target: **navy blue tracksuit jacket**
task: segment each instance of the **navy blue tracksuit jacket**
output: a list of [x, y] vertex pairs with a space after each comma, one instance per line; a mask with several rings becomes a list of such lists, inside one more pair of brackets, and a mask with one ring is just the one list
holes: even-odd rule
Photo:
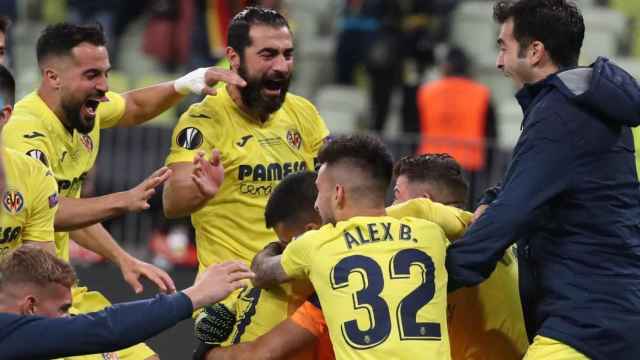
[[635, 79], [607, 59], [599, 58], [592, 66], [561, 71], [537, 83], [526, 86], [518, 92], [517, 98], [524, 112], [523, 131], [517, 143], [500, 191], [492, 204], [461, 240], [454, 242], [449, 248], [446, 262], [451, 287], [476, 285], [488, 277], [508, 246], [520, 239], [528, 245], [526, 254], [537, 299], [532, 315], [538, 334], [558, 340], [597, 360], [640, 359], [640, 193], [634, 158], [634, 147], [630, 126], [640, 125], [640, 89]]

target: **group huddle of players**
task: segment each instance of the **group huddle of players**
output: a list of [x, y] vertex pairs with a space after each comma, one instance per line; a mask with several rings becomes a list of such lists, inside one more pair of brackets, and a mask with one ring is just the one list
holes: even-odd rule
[[[473, 214], [437, 203], [465, 203], [467, 188], [455, 159], [441, 154], [407, 157], [393, 164], [389, 151], [378, 138], [363, 135], [331, 137], [315, 107], [308, 100], [287, 92], [293, 68], [293, 40], [286, 20], [275, 11], [249, 7], [234, 18], [229, 28], [227, 56], [232, 70], [213, 68], [196, 70], [175, 81], [119, 94], [108, 91], [109, 60], [104, 37], [99, 26], [49, 25], [39, 38], [37, 52], [42, 81], [39, 88], [13, 105], [14, 84], [10, 72], [0, 68], [0, 87], [4, 99], [2, 145], [6, 190], [2, 198], [0, 256], [24, 244], [46, 248], [68, 262], [70, 239], [110, 259], [121, 268], [126, 281], [139, 293], [141, 275], [153, 280], [163, 292], [176, 291], [168, 274], [127, 254], [99, 223], [124, 213], [145, 210], [157, 186], [164, 183], [163, 204], [166, 217], [190, 216], [195, 229], [200, 271], [213, 264], [237, 258], [251, 264], [256, 274], [253, 285], [196, 315], [196, 336], [202, 341], [194, 356], [205, 359], [252, 359], [265, 358], [310, 359], [355, 358], [520, 359], [528, 346], [517, 288], [517, 266], [512, 251], [507, 251], [492, 276], [481, 285], [447, 294], [445, 256], [448, 243], [463, 234]], [[189, 92], [208, 95], [182, 115], [175, 129], [166, 165], [130, 191], [80, 199], [82, 182], [97, 160], [101, 128], [135, 126], [154, 117], [178, 102]], [[84, 313], [102, 309], [110, 303], [98, 293], [75, 287], [71, 313]], [[115, 353], [75, 357], [89, 359], [152, 359], [158, 356], [141, 344]], [[385, 198], [394, 177], [395, 204], [385, 209]], [[220, 81], [227, 85], [213, 88]]]

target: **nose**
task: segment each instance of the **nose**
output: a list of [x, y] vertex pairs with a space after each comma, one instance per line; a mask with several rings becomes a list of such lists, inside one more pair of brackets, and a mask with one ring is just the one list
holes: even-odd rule
[[286, 59], [285, 56], [281, 55], [275, 58], [272, 67], [273, 71], [284, 74], [287, 74], [289, 71], [289, 60]]
[[95, 89], [101, 92], [107, 92], [109, 88], [108, 87], [108, 82], [106, 76], [99, 76], [96, 82]]
[[496, 68], [500, 70], [503, 70], [504, 66], [503, 56], [501, 54], [497, 56], [496, 61]]

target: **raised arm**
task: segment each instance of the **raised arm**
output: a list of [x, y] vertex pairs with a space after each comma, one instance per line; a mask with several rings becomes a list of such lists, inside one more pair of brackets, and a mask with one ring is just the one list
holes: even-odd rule
[[129, 127], [138, 125], [154, 118], [180, 101], [183, 97], [189, 93], [193, 93], [199, 95], [207, 94], [211, 95], [216, 93], [214, 86], [220, 81], [239, 86], [244, 86], [246, 83], [239, 75], [234, 72], [224, 69], [212, 67], [197, 69], [174, 81], [166, 82], [147, 87], [129, 91], [123, 94], [126, 103], [125, 112], [123, 116], [118, 123], [118, 127]]
[[206, 204], [209, 200], [213, 198], [218, 191], [224, 179], [224, 169], [221, 162], [219, 151], [213, 150], [211, 157], [208, 161], [203, 152], [196, 153], [192, 163], [182, 162], [170, 164], [169, 167], [173, 174], [166, 183], [163, 192], [163, 210], [167, 218], [177, 218], [186, 216], [196, 211]]
[[135, 187], [129, 190], [91, 198], [72, 198], [62, 197], [55, 218], [54, 226], [56, 231], [69, 231], [86, 227], [124, 214], [130, 212], [137, 212], [145, 210], [149, 208], [148, 200], [155, 194], [155, 188], [167, 180], [171, 174], [171, 170], [166, 167], [162, 167], [154, 172], [146, 179]]
[[159, 295], [152, 299], [114, 305], [102, 311], [89, 314], [55, 319], [4, 313], [0, 313], [0, 352], [3, 360], [16, 360], [42, 358], [54, 358], [93, 353], [99, 353], [115, 351], [143, 341], [191, 316], [194, 309], [222, 300], [235, 290], [245, 285], [243, 280], [254, 276], [243, 263], [237, 262], [228, 262], [208, 268], [193, 286], [179, 293], [169, 296]]

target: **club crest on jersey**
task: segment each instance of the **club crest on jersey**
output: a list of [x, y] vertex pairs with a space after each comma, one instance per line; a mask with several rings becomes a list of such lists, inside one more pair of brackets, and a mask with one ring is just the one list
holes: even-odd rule
[[102, 354], [103, 360], [119, 360], [119, 358], [116, 353], [104, 353]]
[[41, 150], [33, 149], [26, 152], [27, 155], [40, 161], [47, 166], [48, 166], [48, 161], [45, 155]]
[[203, 141], [203, 137], [201, 131], [193, 127], [189, 127], [182, 130], [178, 135], [176, 141], [178, 145], [184, 148], [189, 150], [193, 150], [197, 148], [201, 145]]
[[87, 151], [92, 152], [93, 148], [93, 142], [90, 136], [83, 134], [80, 137], [80, 139], [82, 143], [87, 150]]
[[24, 200], [23, 195], [18, 191], [12, 190], [8, 190], [3, 194], [2, 202], [4, 207], [10, 214], [14, 215], [18, 213], [23, 209], [24, 205]]
[[290, 129], [289, 131], [288, 129], [286, 136], [287, 142], [289, 145], [297, 150], [299, 150], [301, 146], [302, 142], [302, 138], [298, 130], [294, 129]]

